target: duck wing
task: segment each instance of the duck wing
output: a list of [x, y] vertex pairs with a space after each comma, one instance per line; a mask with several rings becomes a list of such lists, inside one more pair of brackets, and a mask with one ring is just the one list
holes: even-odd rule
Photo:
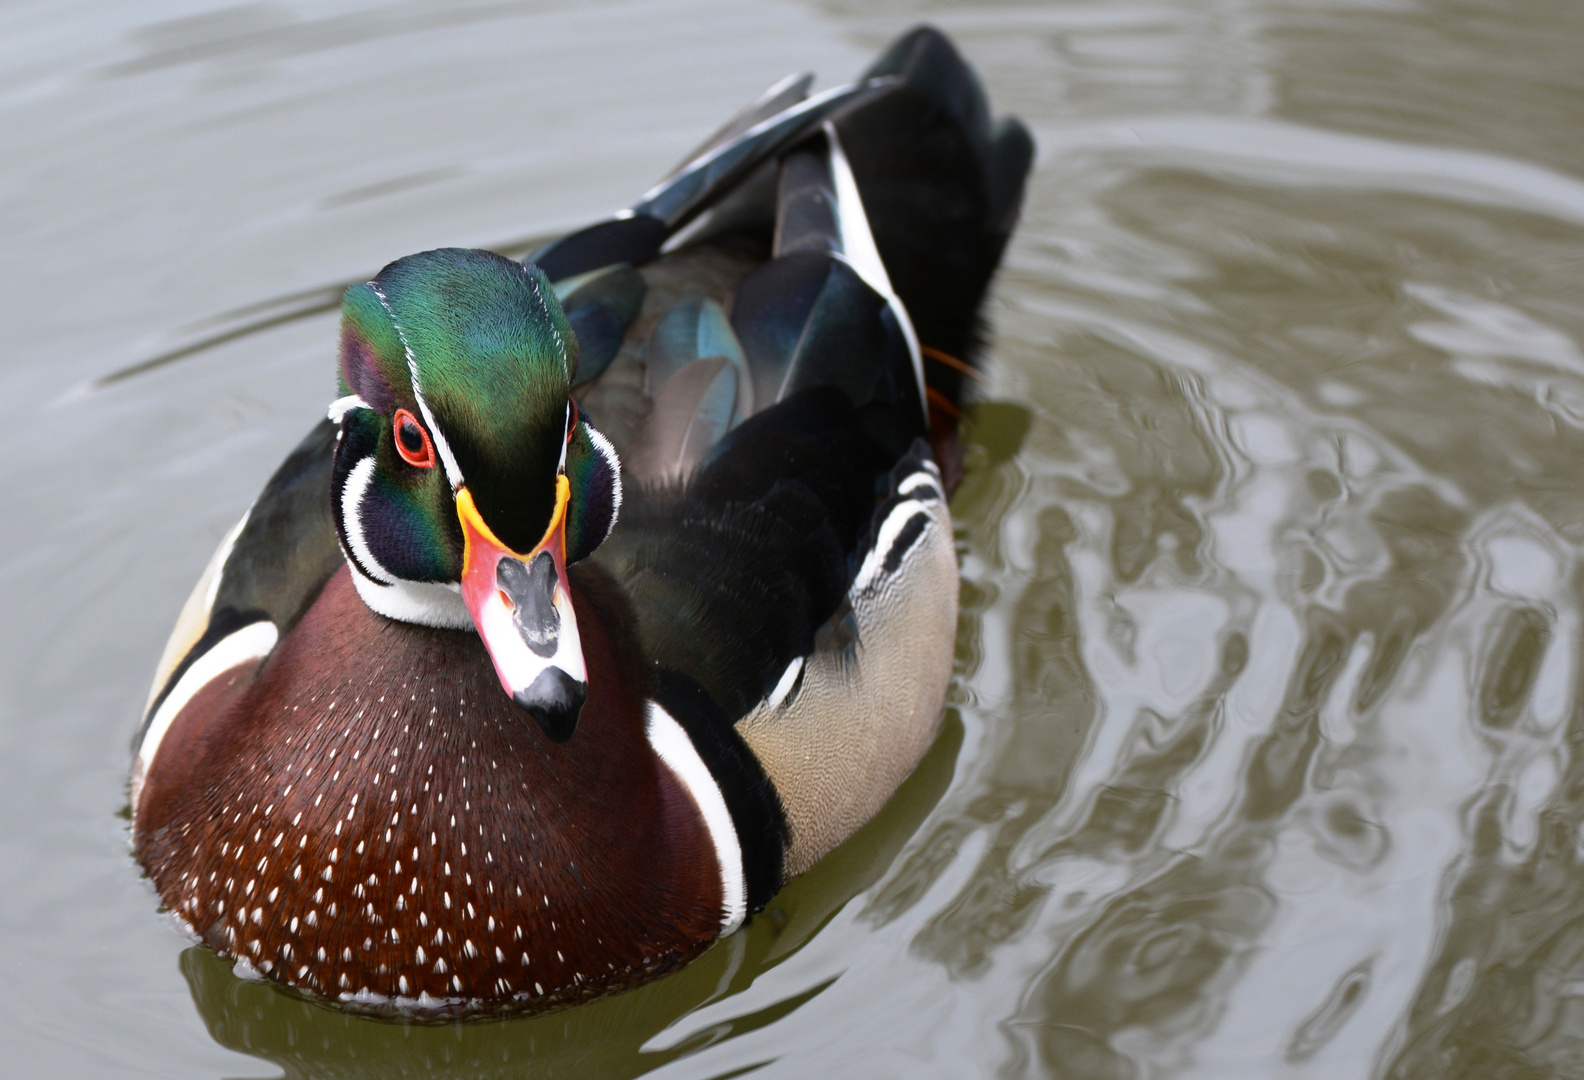
[[[977, 78], [942, 36], [924, 27], [897, 42], [837, 107], [753, 119], [727, 127], [623, 219], [661, 223], [623, 226], [653, 238], [622, 253], [648, 288], [615, 360], [578, 400], [622, 452], [626, 495], [618, 525], [593, 558], [624, 586], [657, 675], [657, 702], [683, 724], [725, 790], [745, 852], [750, 909], [873, 815], [933, 739], [952, 665], [958, 580], [946, 485], [935, 455], [949, 449], [979, 341], [978, 310], [1017, 214], [1033, 144], [1015, 119], [992, 124]], [[576, 234], [547, 253], [586, 272], [609, 252]], [[737, 164], [710, 171], [711, 157]]]
[[337, 425], [327, 419], [319, 422], [279, 466], [251, 507], [224, 538], [184, 606], [162, 656], [134, 745], [136, 760], [134, 785], [151, 760], [168, 726], [186, 703], [214, 679], [241, 665], [261, 661], [292, 628], [343, 561], [328, 496]]
[[[793, 85], [770, 92], [712, 138], [629, 213], [686, 205], [699, 224], [661, 254], [621, 268], [648, 285], [609, 377], [585, 386], [580, 402], [622, 454], [628, 495], [619, 522], [598, 558], [630, 588], [653, 655], [702, 686], [730, 722], [772, 694], [790, 664], [807, 655], [849, 602], [848, 593], [879, 538], [901, 478], [890, 475], [906, 459], [911, 477], [931, 460], [932, 403], [953, 410], [963, 398], [963, 370], [976, 345], [978, 309], [1016, 216], [1033, 145], [1015, 119], [992, 124], [980, 83], [943, 35], [923, 27], [894, 43], [855, 86], [788, 104]], [[587, 229], [544, 250], [553, 261], [574, 250]], [[709, 170], [715, 160], [740, 162], [741, 168]], [[959, 365], [942, 367], [927, 354], [945, 354]], [[938, 476], [914, 490], [945, 488]]]

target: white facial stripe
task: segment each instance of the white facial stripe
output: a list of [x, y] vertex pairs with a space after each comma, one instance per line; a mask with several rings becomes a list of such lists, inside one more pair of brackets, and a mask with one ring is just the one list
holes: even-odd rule
[[457, 585], [433, 582], [415, 582], [398, 579], [382, 565], [372, 551], [364, 534], [360, 514], [361, 504], [372, 481], [376, 463], [372, 455], [358, 460], [349, 473], [342, 491], [342, 521], [351, 558], [347, 559], [355, 587], [366, 605], [375, 612], [395, 620], [442, 628], [469, 629], [473, 624]]
[[614, 528], [621, 505], [623, 496], [621, 476], [621, 464], [614, 448], [604, 435], [590, 425], [584, 423], [584, 427], [596, 449], [611, 467], [613, 479], [613, 503], [611, 521], [611, 528]]
[[540, 656], [528, 646], [498, 588], [492, 590], [481, 605], [477, 615], [477, 627], [485, 642], [503, 686], [513, 695], [528, 688], [546, 668], [558, 667], [578, 683], [586, 683], [587, 676], [575, 614], [569, 596], [558, 579], [553, 592], [553, 603], [559, 617], [555, 652], [549, 657]]
[[740, 927], [746, 916], [746, 887], [741, 844], [720, 788], [681, 725], [656, 702], [648, 701], [646, 733], [653, 750], [692, 797], [702, 816], [715, 848], [720, 869], [723, 903], [721, 935], [730, 934]]
[[359, 512], [362, 501], [372, 480], [375, 467], [375, 458], [371, 455], [360, 459], [349, 472], [342, 491], [342, 518], [347, 546], [356, 560], [381, 584], [390, 585], [396, 581], [374, 556], [364, 536]]
[[415, 356], [402, 327], [396, 317], [386, 296], [373, 282], [369, 282], [370, 287], [375, 293], [387, 313], [403, 347], [413, 391], [417, 404], [441, 458], [443, 466], [454, 491], [462, 487], [464, 478], [456, 460], [424, 397]]
[[[919, 343], [909, 314], [892, 287], [872, 235], [858, 188], [832, 122], [826, 119], [822, 126], [829, 145], [829, 156], [835, 187], [838, 223], [843, 245], [843, 257], [865, 282], [887, 300], [895, 315], [906, 342], [915, 373], [921, 406], [925, 401], [925, 380]], [[927, 406], [924, 406], [926, 425], [928, 421]]]
[[443, 432], [437, 423], [423, 395], [415, 362], [409, 348], [407, 352], [412, 383], [416, 401], [442, 460], [443, 465], [454, 492], [463, 486], [464, 478], [456, 459]]
[[[570, 380], [572, 376], [569, 354], [564, 339], [552, 320], [549, 325], [556, 342], [563, 365], [564, 376]], [[541, 307], [547, 307], [539, 283], [540, 275], [530, 273], [526, 266], [519, 264], [521, 271], [528, 280]]]
[[569, 399], [566, 406], [564, 424], [563, 437], [557, 469], [558, 474], [565, 472], [567, 452], [569, 447], [573, 413], [573, 405]]
[[261, 620], [234, 632], [217, 643], [190, 666], [163, 701], [151, 721], [138, 748], [133, 770], [132, 806], [135, 813], [141, 795], [143, 779], [173, 721], [199, 691], [215, 679], [238, 665], [264, 656], [272, 650], [278, 638], [278, 631], [272, 622]]
[[328, 420], [340, 424], [346, 413], [354, 409], [372, 409], [358, 394], [352, 394], [335, 399], [329, 406], [327, 412]]

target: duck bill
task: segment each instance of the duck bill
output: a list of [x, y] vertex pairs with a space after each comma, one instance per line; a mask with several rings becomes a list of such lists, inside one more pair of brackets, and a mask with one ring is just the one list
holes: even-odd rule
[[566, 569], [565, 516], [569, 498], [569, 482], [564, 475], [557, 477], [555, 506], [550, 525], [539, 544], [524, 556], [503, 545], [484, 522], [466, 486], [457, 492], [456, 503], [465, 538], [462, 596], [487, 649], [504, 690], [523, 709], [533, 716], [550, 739], [559, 743], [571, 737], [587, 692], [587, 677]]

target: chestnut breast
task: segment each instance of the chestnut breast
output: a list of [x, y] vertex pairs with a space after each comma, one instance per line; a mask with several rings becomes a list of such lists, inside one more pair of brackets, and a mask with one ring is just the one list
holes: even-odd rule
[[686, 960], [720, 933], [723, 898], [718, 861], [698, 807], [651, 748], [645, 733], [643, 671], [633, 669], [633, 652], [584, 595], [574, 596], [589, 672], [589, 695], [575, 736], [556, 745], [504, 694], [477, 635], [393, 622], [366, 609], [343, 567], [254, 678], [239, 670], [196, 697], [174, 722], [148, 775], [135, 822], [138, 851], [165, 903], [218, 951], [237, 956], [286, 984], [327, 995], [490, 1000], [536, 1009], [624, 986]]

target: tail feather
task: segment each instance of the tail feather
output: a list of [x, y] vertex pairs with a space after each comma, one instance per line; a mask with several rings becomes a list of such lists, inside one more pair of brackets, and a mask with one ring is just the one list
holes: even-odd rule
[[[800, 98], [800, 80], [779, 85], [705, 143], [698, 152], [628, 208], [610, 218], [553, 241], [531, 254], [526, 261], [537, 264], [553, 282], [618, 262], [639, 265], [656, 257], [667, 239], [752, 174], [756, 168], [820, 125], [831, 112], [884, 91], [887, 83], [865, 82], [832, 89], [810, 98]], [[754, 118], [776, 104], [786, 107], [755, 122]], [[743, 121], [750, 126], [736, 130]]]
[[[834, 119], [860, 189], [879, 249], [896, 291], [908, 309], [925, 350], [971, 364], [979, 347], [976, 315], [1021, 206], [1025, 179], [1032, 160], [1033, 142], [1023, 124], [1010, 117], [992, 126], [981, 82], [945, 36], [926, 25], [910, 32], [885, 51], [865, 77], [893, 77], [900, 83], [882, 97], [848, 106]], [[929, 385], [954, 408], [964, 400], [963, 372], [947, 361], [926, 365]]]
[[786, 77], [771, 86], [756, 100], [741, 110], [684, 157], [659, 183], [663, 184], [681, 174], [693, 164], [737, 139], [754, 127], [768, 119], [792, 108], [806, 99], [814, 77], [813, 72], [804, 72]]
[[732, 320], [753, 376], [755, 407], [764, 408], [814, 386], [838, 386], [862, 416], [866, 430], [895, 453], [902, 453], [926, 427], [922, 368], [908, 314], [895, 297], [884, 266], [876, 252], [862, 203], [848, 173], [835, 130], [830, 127], [783, 155], [772, 258], [743, 277], [734, 296]]
[[[956, 432], [982, 338], [979, 309], [1020, 210], [1035, 146], [1026, 128], [1013, 117], [993, 122], [982, 83], [945, 36], [922, 25], [891, 44], [859, 82], [808, 98], [808, 76], [785, 79], [739, 113], [629, 209], [552, 243], [531, 256], [555, 282], [618, 262], [647, 266], [666, 250], [713, 244], [763, 262], [737, 283], [730, 321], [748, 362], [737, 369], [738, 404], [727, 426], [807, 387], [832, 384], [846, 392], [871, 437], [900, 454], [927, 430], [950, 486], [956, 475]], [[590, 371], [612, 351], [602, 337], [589, 343]], [[588, 313], [591, 333], [617, 325], [599, 309]], [[697, 405], [713, 422], [717, 392], [712, 389]], [[705, 359], [695, 347], [684, 359]]]

